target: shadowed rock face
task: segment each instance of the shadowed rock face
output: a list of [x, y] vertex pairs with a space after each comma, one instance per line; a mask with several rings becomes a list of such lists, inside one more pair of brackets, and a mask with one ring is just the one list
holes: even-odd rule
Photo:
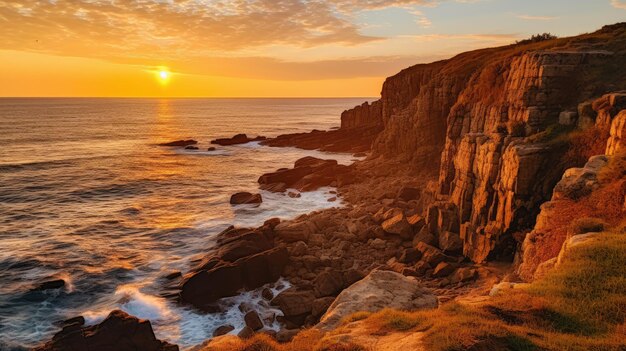
[[122, 311], [115, 310], [100, 324], [88, 327], [83, 327], [84, 319], [80, 318], [75, 318], [68, 324], [48, 342], [44, 345], [33, 350], [37, 351], [108, 351], [114, 350], [123, 351], [178, 351], [179, 347], [156, 339], [149, 320], [141, 320], [129, 315]]

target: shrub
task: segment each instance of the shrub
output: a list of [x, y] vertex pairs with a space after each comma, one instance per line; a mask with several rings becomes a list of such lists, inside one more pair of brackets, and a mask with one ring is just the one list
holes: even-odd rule
[[516, 41], [516, 44], [527, 44], [534, 43], [551, 40], [557, 39], [558, 37], [549, 33], [544, 33], [542, 34], [537, 34], [530, 37], [530, 38], [519, 41]]
[[601, 169], [598, 175], [598, 179], [603, 183], [607, 183], [613, 181], [626, 178], [626, 150], [623, 150], [609, 158], [609, 161], [607, 165]]
[[591, 232], [601, 232], [605, 230], [606, 224], [603, 220], [596, 218], [588, 217], [579, 218], [574, 220], [571, 225], [571, 232], [576, 235], [579, 234], [583, 234]]

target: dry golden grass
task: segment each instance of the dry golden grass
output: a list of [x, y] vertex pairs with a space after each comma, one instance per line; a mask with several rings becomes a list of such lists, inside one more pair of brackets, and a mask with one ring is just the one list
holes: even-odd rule
[[618, 232], [597, 234], [602, 239], [572, 249], [561, 266], [542, 279], [524, 288], [511, 290], [494, 298], [487, 304], [478, 306], [468, 306], [455, 303], [446, 304], [437, 310], [412, 312], [386, 310], [373, 314], [362, 322], [373, 334], [394, 331], [426, 331], [423, 342], [428, 351], [479, 350], [599, 350], [624, 350], [626, 329], [626, 235]]

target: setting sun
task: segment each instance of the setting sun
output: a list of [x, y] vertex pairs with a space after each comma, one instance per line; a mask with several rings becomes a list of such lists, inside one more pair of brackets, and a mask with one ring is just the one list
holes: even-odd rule
[[162, 70], [159, 73], [159, 77], [163, 80], [169, 79], [168, 78], [169, 76], [169, 72]]

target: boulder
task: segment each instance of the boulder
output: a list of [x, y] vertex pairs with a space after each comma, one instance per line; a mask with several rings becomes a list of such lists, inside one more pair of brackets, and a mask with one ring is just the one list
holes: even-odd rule
[[255, 331], [262, 329], [264, 325], [262, 321], [257, 312], [253, 310], [245, 314], [244, 319], [246, 326]]
[[293, 289], [289, 289], [282, 292], [271, 301], [271, 304], [277, 306], [283, 313], [285, 318], [290, 319], [296, 317], [306, 316], [311, 313], [313, 304], [315, 297], [313, 293], [309, 291], [300, 291]]
[[220, 262], [215, 266], [209, 269], [196, 272], [186, 277], [182, 283], [180, 296], [182, 300], [197, 306], [205, 306], [221, 298], [236, 295], [240, 289], [254, 289], [278, 279], [289, 260], [289, 256], [286, 247], [277, 247], [253, 255], [240, 258], [233, 262]]
[[562, 178], [555, 187], [553, 193], [552, 200], [567, 199], [577, 199], [587, 195], [600, 186], [597, 178], [598, 172], [608, 163], [608, 159], [605, 155], [592, 156], [583, 168], [571, 168], [565, 171]]
[[388, 271], [374, 270], [367, 276], [344, 290], [333, 302], [316, 327], [322, 330], [330, 330], [336, 328], [345, 317], [360, 311], [375, 312], [385, 308], [393, 308], [403, 310], [412, 310], [430, 308], [437, 308], [437, 297], [424, 289], [414, 277], [406, 277], [399, 273]]
[[421, 196], [421, 190], [417, 188], [408, 187], [404, 187], [399, 190], [397, 197], [399, 198], [399, 199], [407, 202], [412, 200], [416, 200], [420, 198]]
[[84, 327], [80, 324], [74, 324], [67, 326], [44, 345], [33, 349], [37, 351], [50, 351], [65, 350], [72, 351], [76, 350], [103, 351], [115, 350], [120, 351], [178, 351], [178, 346], [156, 339], [149, 321], [137, 319], [120, 310], [116, 310], [111, 312], [105, 320], [97, 325]]
[[224, 138], [216, 139], [211, 141], [211, 144], [216, 144], [224, 146], [233, 145], [243, 144], [254, 141], [262, 141], [267, 139], [268, 138], [262, 136], [258, 136], [254, 138], [250, 138], [245, 134], [238, 134], [230, 138]]
[[311, 314], [316, 318], [318, 318], [322, 316], [327, 310], [330, 305], [334, 302], [335, 298], [336, 297], [323, 297], [317, 299], [313, 301]]
[[192, 139], [187, 139], [189, 140], [179, 140], [165, 143], [157, 144], [160, 146], [166, 146], [181, 147], [185, 147], [190, 145], [194, 145], [198, 143], [197, 141]]
[[316, 229], [314, 222], [303, 220], [305, 221], [286, 221], [279, 224], [274, 228], [275, 233], [277, 237], [288, 243], [296, 242], [301, 241], [307, 242], [311, 234], [313, 234]]
[[240, 192], [233, 194], [230, 198], [230, 204], [258, 204], [262, 203], [262, 196], [259, 194], [254, 194], [247, 192]]
[[245, 326], [238, 334], [237, 336], [242, 339], [246, 339], [250, 338], [255, 334], [254, 330], [247, 326]]
[[403, 263], [409, 263], [414, 262], [421, 258], [421, 252], [420, 252], [413, 248], [403, 249], [402, 251], [399, 258], [398, 257], [398, 262]]
[[195, 146], [189, 145], [191, 146], [187, 146], [186, 145], [185, 150], [198, 150], [199, 148]]
[[434, 268], [440, 263], [446, 260], [447, 257], [444, 255], [442, 251], [434, 247], [423, 242], [419, 242], [416, 249], [422, 253], [422, 261], [428, 264], [433, 268]]
[[461, 253], [463, 248], [463, 242], [458, 234], [447, 231], [439, 235], [439, 248], [445, 252], [445, 253], [449, 253], [454, 254]]
[[468, 267], [464, 267], [456, 270], [450, 277], [450, 282], [455, 283], [464, 282], [476, 279], [478, 275], [478, 273], [475, 269]]
[[212, 335], [214, 337], [216, 337], [228, 334], [229, 333], [235, 329], [234, 326], [230, 325], [224, 325], [215, 329]]
[[334, 295], [343, 289], [344, 285], [344, 281], [342, 273], [335, 270], [328, 270], [323, 272], [317, 276], [313, 283], [314, 284], [315, 292], [318, 297], [322, 297]]
[[404, 215], [404, 214], [400, 213], [391, 218], [388, 219], [383, 222], [382, 225], [383, 230], [388, 233], [398, 235], [404, 239], [412, 239], [412, 231], [411, 226]]
[[446, 277], [453, 273], [455, 269], [454, 265], [451, 264], [446, 262], [440, 262], [435, 268], [432, 275], [433, 277], [438, 278]]

